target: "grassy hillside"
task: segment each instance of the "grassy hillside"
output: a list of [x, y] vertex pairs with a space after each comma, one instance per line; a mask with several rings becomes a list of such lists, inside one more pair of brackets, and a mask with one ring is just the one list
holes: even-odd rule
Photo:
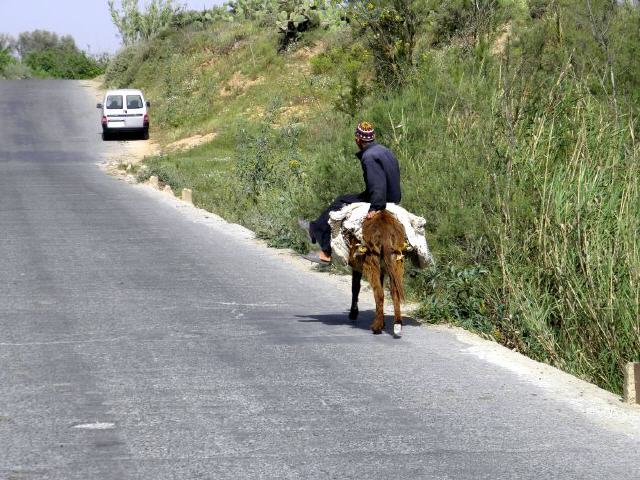
[[370, 31], [357, 18], [339, 28], [310, 30], [279, 54], [280, 35], [268, 22], [237, 17], [204, 25], [167, 29], [153, 39], [122, 50], [107, 69], [107, 82], [114, 86], [132, 85], [143, 88], [153, 103], [153, 134], [163, 145], [194, 134], [216, 133], [212, 142], [186, 152], [169, 153], [148, 160], [140, 178], [155, 174], [175, 188], [192, 187], [196, 204], [249, 227], [276, 246], [305, 248], [295, 219], [314, 216], [337, 194], [362, 190], [362, 177], [353, 142], [354, 125], [360, 118], [375, 122], [380, 142], [392, 148], [400, 160], [403, 177], [403, 206], [427, 219], [428, 240], [439, 262], [436, 269], [409, 272], [410, 293], [422, 304], [421, 313], [428, 322], [451, 322], [478, 331], [530, 356], [558, 366], [613, 391], [621, 391], [621, 365], [639, 359], [640, 343], [639, 153], [636, 114], [638, 108], [634, 53], [640, 17], [636, 8], [593, 2], [548, 2], [491, 2], [482, 16], [463, 2], [444, 2], [429, 11], [412, 40], [416, 44], [408, 66], [398, 63], [402, 75], [389, 83]]

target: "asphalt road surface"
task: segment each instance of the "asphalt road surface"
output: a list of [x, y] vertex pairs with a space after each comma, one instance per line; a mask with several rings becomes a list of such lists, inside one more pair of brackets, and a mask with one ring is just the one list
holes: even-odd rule
[[194, 221], [172, 205], [103, 173], [96, 165], [108, 149], [118, 148], [118, 142], [103, 144], [93, 95], [78, 83], [51, 81], [0, 82], [0, 479], [326, 479], [640, 479], [640, 437], [609, 428], [516, 373], [469, 354], [466, 345], [445, 331], [409, 325], [400, 341], [387, 334], [374, 336], [366, 329], [374, 314], [367, 310], [354, 326], [346, 318], [349, 295], [324, 276], [301, 269], [229, 231]]

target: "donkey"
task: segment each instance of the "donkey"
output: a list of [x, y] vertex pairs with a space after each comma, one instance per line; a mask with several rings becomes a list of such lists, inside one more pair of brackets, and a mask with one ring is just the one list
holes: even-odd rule
[[372, 218], [364, 220], [363, 227], [363, 243], [359, 242], [353, 234], [346, 234], [349, 245], [349, 264], [352, 269], [352, 301], [349, 314], [350, 320], [356, 320], [358, 316], [358, 301], [363, 273], [373, 289], [376, 306], [376, 316], [370, 327], [374, 334], [380, 334], [384, 328], [384, 292], [383, 288], [385, 271], [388, 275], [391, 294], [394, 306], [394, 336], [401, 336], [402, 330], [402, 320], [400, 304], [404, 299], [403, 277], [404, 273], [404, 256], [403, 252], [406, 248], [404, 228], [394, 216], [385, 209]]

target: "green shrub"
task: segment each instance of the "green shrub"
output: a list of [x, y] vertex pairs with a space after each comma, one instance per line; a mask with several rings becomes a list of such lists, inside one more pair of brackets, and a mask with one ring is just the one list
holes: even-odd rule
[[330, 56], [324, 53], [320, 54], [310, 59], [310, 64], [312, 73], [317, 75], [329, 73], [333, 69], [334, 65]]
[[16, 59], [12, 56], [11, 51], [9, 48], [0, 48], [0, 72], [3, 72], [5, 67], [10, 64], [15, 63]]
[[0, 73], [4, 78], [9, 79], [25, 79], [30, 78], [34, 75], [30, 68], [26, 65], [20, 62], [12, 62], [4, 66], [4, 69]]
[[414, 64], [414, 51], [416, 43], [416, 35], [424, 17], [423, 4], [415, 0], [358, 0], [351, 3], [351, 17], [361, 33], [365, 38], [368, 49], [373, 58], [378, 83], [385, 88], [391, 88], [406, 85], [411, 68]]
[[132, 82], [140, 65], [135, 61], [138, 55], [139, 47], [125, 47], [118, 52], [110, 61], [105, 72], [105, 82], [108, 86], [112, 86], [118, 88], [123, 88], [129, 86]]
[[28, 53], [24, 59], [24, 63], [38, 76], [65, 79], [83, 79], [92, 78], [103, 73], [103, 70], [96, 60], [88, 55], [84, 52], [73, 49], [61, 47], [54, 47], [46, 50]]
[[489, 335], [495, 333], [494, 320], [495, 311], [491, 311], [487, 299], [491, 294], [485, 282], [490, 271], [482, 267], [476, 266], [464, 268], [451, 264], [414, 272], [411, 288], [427, 296], [418, 311], [418, 315], [430, 322], [437, 322], [448, 321], [472, 330], [481, 332]]

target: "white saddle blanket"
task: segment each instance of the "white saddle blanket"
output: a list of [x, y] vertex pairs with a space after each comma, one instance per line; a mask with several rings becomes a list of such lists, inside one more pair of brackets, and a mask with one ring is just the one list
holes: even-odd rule
[[[349, 259], [349, 245], [343, 234], [344, 231], [350, 231], [359, 241], [363, 241], [362, 226], [370, 207], [370, 203], [359, 202], [347, 205], [338, 211], [330, 212], [330, 216], [332, 259], [346, 265]], [[407, 211], [403, 208], [393, 203], [387, 203], [386, 210], [393, 214], [404, 228], [409, 252], [413, 253], [419, 267], [424, 268], [434, 261], [427, 244], [424, 233], [424, 228], [426, 220]]]

